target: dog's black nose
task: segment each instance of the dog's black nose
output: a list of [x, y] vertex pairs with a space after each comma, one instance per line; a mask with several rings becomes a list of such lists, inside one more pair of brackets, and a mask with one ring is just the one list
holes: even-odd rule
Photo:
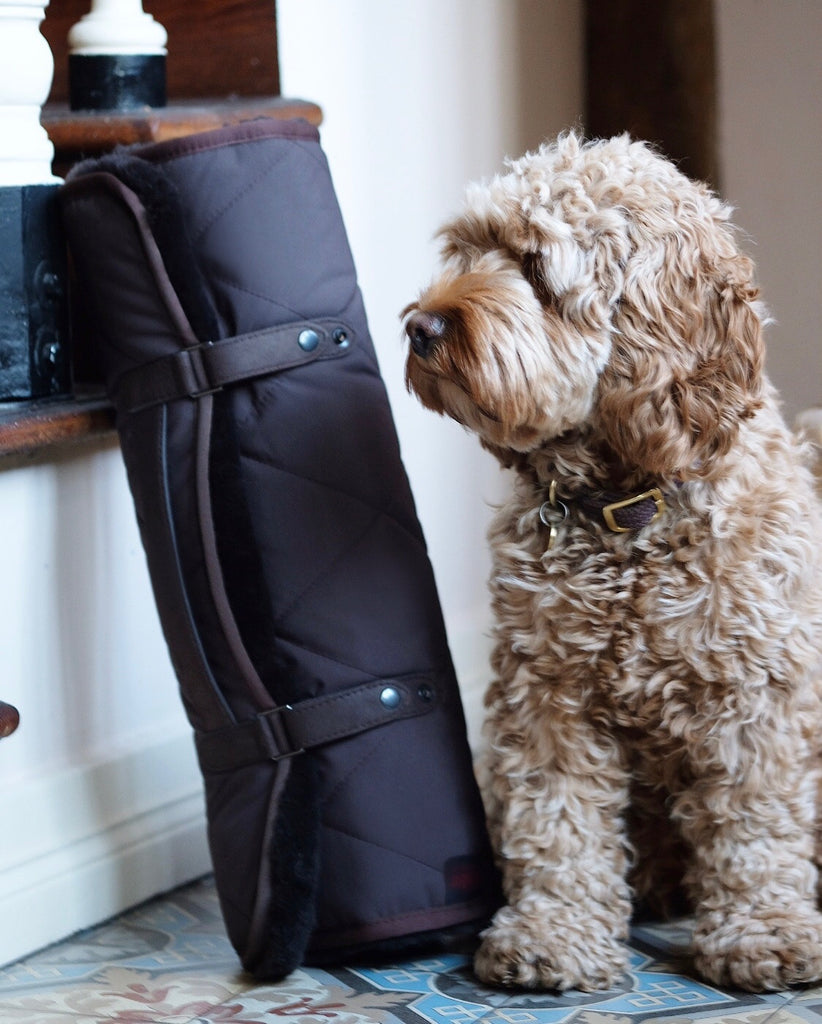
[[444, 319], [436, 314], [418, 311], [413, 314], [406, 323], [406, 330], [413, 350], [420, 358], [427, 358], [437, 343], [445, 335], [446, 323]]

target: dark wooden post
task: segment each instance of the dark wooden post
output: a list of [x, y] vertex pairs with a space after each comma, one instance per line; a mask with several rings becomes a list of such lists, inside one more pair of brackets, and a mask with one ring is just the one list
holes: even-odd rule
[[654, 142], [688, 174], [718, 187], [716, 86], [713, 0], [585, 0], [586, 58], [586, 132], [592, 136], [608, 136], [627, 131], [634, 136]]

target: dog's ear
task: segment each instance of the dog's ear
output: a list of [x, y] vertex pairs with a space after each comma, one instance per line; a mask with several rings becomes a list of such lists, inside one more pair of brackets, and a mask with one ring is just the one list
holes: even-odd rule
[[675, 251], [670, 251], [657, 274], [628, 276], [614, 321], [615, 330], [612, 357], [602, 376], [598, 404], [599, 427], [611, 447], [626, 465], [644, 470], [649, 475], [678, 475], [683, 479], [709, 476], [717, 458], [727, 453], [736, 439], [741, 421], [752, 416], [760, 405], [764, 352], [758, 291], [752, 282], [752, 262], [738, 253], [711, 267], [702, 264], [693, 274], [683, 274]]

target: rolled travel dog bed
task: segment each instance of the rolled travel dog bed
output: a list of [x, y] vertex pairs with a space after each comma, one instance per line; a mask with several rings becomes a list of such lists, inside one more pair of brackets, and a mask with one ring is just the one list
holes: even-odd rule
[[204, 779], [210, 848], [226, 929], [246, 969], [258, 977], [278, 978], [298, 965], [401, 948], [482, 923], [498, 904], [497, 886], [435, 584], [368, 328], [346, 235], [317, 131], [306, 123], [260, 120], [164, 143], [127, 149], [76, 166], [62, 190], [62, 208], [74, 278], [73, 298], [116, 409], [118, 431], [161, 621], [191, 726]]

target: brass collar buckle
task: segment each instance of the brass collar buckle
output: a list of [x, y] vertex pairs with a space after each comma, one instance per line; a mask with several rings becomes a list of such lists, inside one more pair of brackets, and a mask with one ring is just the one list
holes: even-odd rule
[[[646, 491], [623, 500], [610, 503], [604, 506], [601, 511], [606, 524], [613, 532], [622, 533], [640, 529], [657, 521], [667, 509], [662, 492], [655, 487]], [[623, 509], [627, 510], [625, 515], [621, 519], [621, 523], [617, 521], [616, 513]], [[653, 510], [650, 509], [653, 502]]]

